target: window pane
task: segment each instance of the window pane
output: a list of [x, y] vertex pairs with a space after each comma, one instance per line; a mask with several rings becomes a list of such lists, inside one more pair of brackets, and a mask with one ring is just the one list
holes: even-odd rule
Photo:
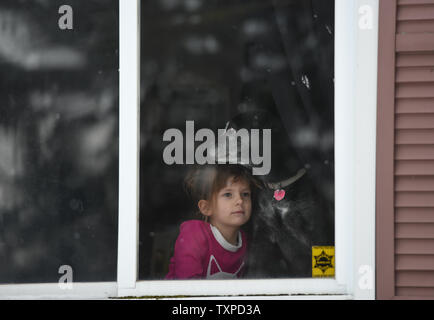
[[[165, 0], [141, 2], [141, 85], [140, 270], [139, 279], [163, 279], [168, 272], [170, 259], [174, 253], [174, 244], [180, 233], [180, 223], [190, 219], [202, 220], [200, 215], [194, 215], [198, 205], [183, 191], [183, 181], [190, 169], [198, 163], [197, 150], [203, 140], [193, 137], [200, 129], [210, 129], [217, 141], [218, 129], [247, 129], [250, 135], [256, 128], [265, 135], [265, 129], [271, 129], [271, 169], [255, 176], [268, 187], [259, 191], [252, 200], [251, 219], [241, 227], [247, 236], [248, 251], [244, 278], [287, 278], [321, 276], [333, 276], [330, 257], [335, 254], [326, 248], [323, 256], [312, 249], [316, 246], [334, 246], [334, 0], [232, 1]], [[163, 139], [164, 134], [176, 132], [177, 128], [182, 134], [181, 148], [184, 152], [177, 158], [175, 150], [169, 150], [168, 156], [176, 164], [170, 164], [162, 157], [167, 148], [177, 138]], [[265, 152], [266, 140], [261, 140], [259, 151]], [[193, 142], [189, 142], [188, 130], [192, 132]], [[272, 186], [266, 184], [274, 182], [282, 183]], [[312, 273], [315, 265], [319, 273]], [[249, 146], [253, 148], [253, 135]]]
[[0, 283], [58, 282], [67, 271], [71, 281], [116, 281], [117, 245], [118, 106], [118, 0], [66, 1], [51, 0], [29, 1], [10, 1], [0, 4], [0, 180]]

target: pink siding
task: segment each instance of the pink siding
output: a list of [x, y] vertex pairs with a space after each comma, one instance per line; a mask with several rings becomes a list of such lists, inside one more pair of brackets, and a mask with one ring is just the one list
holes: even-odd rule
[[434, 0], [380, 0], [379, 62], [377, 156], [377, 299], [400, 299], [425, 298], [434, 299]]

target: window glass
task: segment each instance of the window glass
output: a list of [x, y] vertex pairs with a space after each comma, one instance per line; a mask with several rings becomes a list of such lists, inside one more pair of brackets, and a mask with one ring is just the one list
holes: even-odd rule
[[[262, 171], [253, 177], [267, 187], [259, 189], [253, 199], [250, 219], [241, 228], [248, 239], [243, 278], [294, 278], [318, 276], [333, 276], [334, 216], [334, 0], [240, 1], [156, 0], [141, 2], [141, 97], [140, 218], [139, 279], [164, 279], [170, 268], [170, 259], [174, 256], [176, 239], [180, 240], [180, 224], [191, 219], [203, 221], [201, 214], [196, 215], [198, 204], [185, 190], [184, 181], [191, 169], [203, 162], [197, 155], [204, 138], [199, 139], [197, 133], [204, 128], [203, 134], [213, 132], [216, 143], [219, 132], [246, 129], [250, 139], [250, 152], [254, 147], [253, 129], [257, 129], [261, 138], [257, 139], [262, 162], [255, 162]], [[271, 130], [270, 142], [264, 138], [267, 129]], [[212, 153], [209, 148], [204, 154], [205, 158]], [[175, 142], [180, 131], [182, 140]], [[269, 153], [270, 167], [265, 163]], [[207, 269], [207, 259], [201, 270]]]
[[3, 0], [0, 5], [0, 238], [0, 283], [19, 283], [83, 281], [115, 281], [117, 257], [118, 96], [118, 0], [63, 1], [53, 0], [23, 1]]

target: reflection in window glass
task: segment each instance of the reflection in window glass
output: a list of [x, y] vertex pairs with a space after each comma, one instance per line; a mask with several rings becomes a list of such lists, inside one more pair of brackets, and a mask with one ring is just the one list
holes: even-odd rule
[[112, 281], [116, 279], [117, 241], [118, 87], [118, 0], [67, 1], [68, 6], [63, 6], [66, 2], [54, 0], [24, 1], [7, 0], [0, 3], [0, 259], [0, 283], [56, 282], [69, 271], [68, 279], [75, 281]]
[[[188, 125], [194, 123], [194, 133], [203, 128], [212, 130], [217, 137], [218, 129], [271, 129], [271, 170], [265, 174], [256, 176], [264, 185], [272, 187], [260, 189], [253, 202], [250, 220], [241, 227], [248, 240], [248, 251], [243, 278], [287, 278], [312, 277], [315, 260], [323, 275], [332, 262], [320, 258], [329, 259], [333, 251], [318, 252], [313, 258], [313, 247], [320, 246], [334, 247], [334, 0], [235, 1], [155, 0], [141, 3], [141, 83], [140, 238], [140, 279], [164, 279], [169, 270], [169, 265], [182, 222], [191, 219], [202, 220], [197, 214], [197, 202], [191, 200], [184, 190], [184, 179], [195, 162], [194, 148], [201, 144], [197, 141], [189, 150], [187, 138]], [[168, 164], [163, 158], [164, 150], [172, 140], [163, 141], [163, 134], [171, 129], [178, 129], [183, 135], [183, 164]], [[186, 157], [192, 157], [189, 165]]]

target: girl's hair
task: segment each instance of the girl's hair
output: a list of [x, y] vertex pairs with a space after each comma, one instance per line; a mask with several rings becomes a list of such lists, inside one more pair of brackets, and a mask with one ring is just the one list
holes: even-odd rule
[[249, 173], [247, 169], [240, 165], [220, 164], [215, 165], [201, 165], [194, 168], [188, 172], [184, 180], [184, 187], [187, 193], [193, 200], [196, 204], [200, 200], [211, 200], [216, 193], [226, 186], [228, 179], [232, 178], [236, 181], [242, 180], [248, 183], [253, 197], [256, 187], [260, 187], [258, 181]]

